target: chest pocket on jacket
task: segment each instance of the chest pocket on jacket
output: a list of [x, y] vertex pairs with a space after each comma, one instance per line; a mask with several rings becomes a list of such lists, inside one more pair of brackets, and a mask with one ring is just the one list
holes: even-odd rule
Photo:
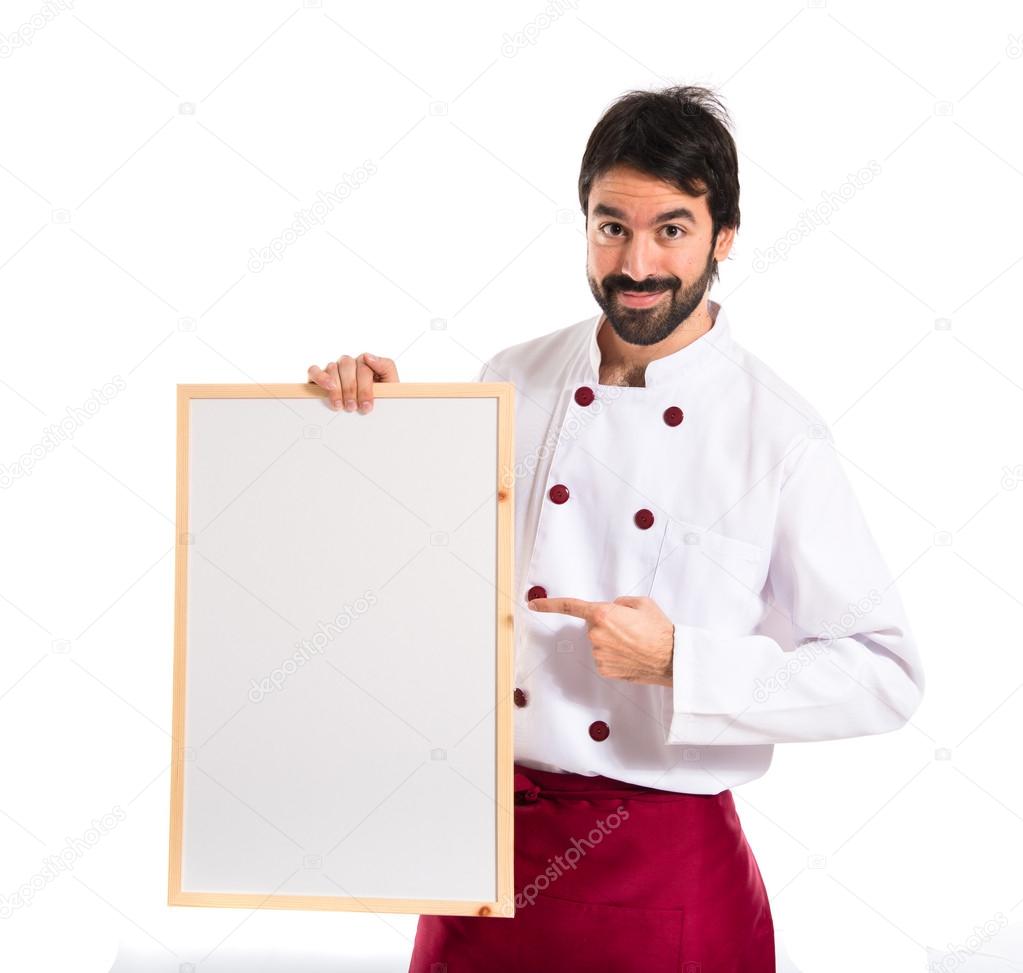
[[727, 634], [744, 634], [755, 626], [764, 609], [759, 595], [766, 578], [766, 552], [761, 546], [672, 518], [667, 524], [651, 589], [650, 596], [675, 623], [705, 627]]

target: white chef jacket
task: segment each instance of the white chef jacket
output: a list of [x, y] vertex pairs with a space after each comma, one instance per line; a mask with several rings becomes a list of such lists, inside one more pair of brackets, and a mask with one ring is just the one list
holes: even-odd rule
[[[515, 760], [527, 767], [608, 777], [665, 790], [712, 794], [759, 777], [769, 767], [775, 743], [832, 739], [887, 732], [904, 725], [919, 704], [924, 686], [923, 668], [898, 594], [834, 449], [830, 430], [817, 410], [732, 337], [724, 307], [709, 301], [714, 327], [683, 348], [646, 365], [644, 388], [599, 385], [601, 354], [596, 338], [601, 314], [498, 352], [480, 370], [478, 381], [509, 381], [515, 385]], [[612, 602], [618, 595], [650, 596], [674, 623], [673, 687], [639, 684], [602, 677], [595, 667], [584, 619], [529, 610], [526, 603], [532, 588], [549, 596]]]

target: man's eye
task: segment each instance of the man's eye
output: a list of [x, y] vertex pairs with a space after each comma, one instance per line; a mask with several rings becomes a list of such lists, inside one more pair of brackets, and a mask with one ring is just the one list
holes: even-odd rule
[[[616, 223], [604, 223], [606, 224], [601, 224], [600, 229], [602, 232], [606, 232], [606, 228], [610, 227], [614, 227], [618, 229], [622, 229], [621, 225]], [[606, 234], [614, 236], [618, 234]]]
[[663, 228], [666, 230], [674, 230], [678, 233], [669, 234], [669, 239], [679, 239], [685, 235], [685, 231], [680, 227], [676, 225], [668, 225]]

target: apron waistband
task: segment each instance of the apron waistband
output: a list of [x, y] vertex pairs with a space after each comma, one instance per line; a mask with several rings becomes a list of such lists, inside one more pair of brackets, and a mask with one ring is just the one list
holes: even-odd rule
[[686, 793], [655, 788], [623, 781], [600, 775], [587, 775], [568, 772], [556, 772], [539, 770], [514, 763], [514, 804], [535, 803], [541, 796], [549, 798], [637, 798], [645, 800], [676, 800], [683, 799], [713, 801], [728, 801], [732, 794], [727, 790], [711, 795]]

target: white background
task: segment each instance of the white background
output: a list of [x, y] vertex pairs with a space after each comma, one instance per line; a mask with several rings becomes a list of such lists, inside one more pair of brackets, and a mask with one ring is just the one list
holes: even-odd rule
[[[965, 945], [951, 969], [965, 969], [972, 949], [1008, 953], [1007, 923], [1023, 922], [1023, 786], [1018, 768], [1023, 715], [1020, 404], [1023, 147], [1018, 120], [1023, 66], [1023, 12], [1013, 2], [616, 4], [604, 2], [491, 4], [75, 3], [46, 18], [40, 0], [0, 9], [0, 292], [4, 316], [0, 379], [0, 520], [4, 556], [0, 565], [0, 896], [10, 897], [70, 842], [118, 807], [124, 817], [24, 906], [2, 912], [0, 943], [9, 969], [108, 971], [120, 940], [175, 969], [224, 970], [231, 955], [372, 955], [403, 971], [416, 918], [165, 907], [173, 590], [175, 383], [304, 381], [308, 364], [368, 350], [397, 359], [402, 380], [471, 380], [494, 351], [597, 313], [584, 277], [585, 242], [575, 186], [585, 140], [604, 108], [626, 89], [684, 82], [712, 84], [727, 101], [741, 155], [742, 229], [713, 296], [727, 306], [736, 334], [824, 413], [905, 599], [927, 667], [927, 698], [907, 728], [878, 738], [779, 747], [768, 776], [735, 792], [741, 816], [770, 892], [779, 939], [802, 971], [922, 970], [926, 950]], [[258, 272], [250, 261], [323, 193], [369, 162], [376, 172]], [[874, 162], [879, 171], [810, 233], [799, 233], [800, 218]], [[53, 449], [39, 449], [48, 428], [65, 419], [72, 435]], [[763, 257], [788, 237], [785, 259]], [[41, 458], [14, 476], [35, 446]]]

